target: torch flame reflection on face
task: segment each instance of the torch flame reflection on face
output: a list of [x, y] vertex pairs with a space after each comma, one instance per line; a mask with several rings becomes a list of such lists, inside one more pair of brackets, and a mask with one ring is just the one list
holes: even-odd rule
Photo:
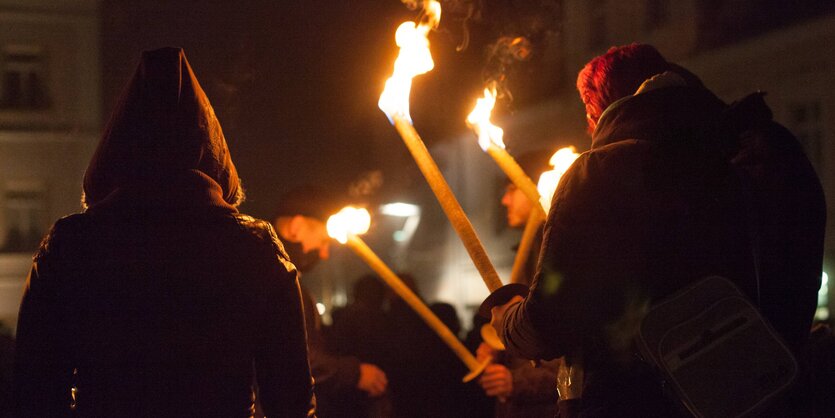
[[478, 141], [482, 150], [486, 151], [491, 142], [495, 145], [503, 149], [506, 147], [503, 141], [503, 129], [494, 125], [490, 121], [491, 114], [496, 102], [496, 88], [484, 88], [484, 97], [477, 99], [476, 104], [474, 108], [467, 118], [468, 125], [471, 126], [478, 136]]
[[428, 72], [434, 68], [434, 64], [429, 47], [428, 35], [429, 31], [437, 27], [440, 21], [441, 13], [441, 4], [437, 1], [431, 0], [424, 6], [424, 18], [417, 23], [411, 21], [402, 23], [398, 28], [395, 35], [395, 41], [400, 50], [399, 54], [395, 62], [393, 74], [386, 82], [384, 90], [380, 97], [378, 104], [379, 108], [392, 120], [395, 115], [401, 116], [411, 121], [409, 109], [409, 99], [412, 81], [413, 77]]
[[550, 158], [549, 163], [554, 169], [544, 172], [540, 177], [537, 186], [541, 197], [540, 203], [547, 214], [551, 206], [551, 200], [554, 193], [562, 176], [573, 163], [578, 158], [580, 154], [576, 153], [575, 147], [571, 146], [559, 149]]
[[366, 209], [347, 206], [334, 215], [330, 216], [327, 222], [327, 230], [329, 236], [343, 244], [347, 242], [349, 235], [360, 235], [366, 233], [370, 226], [370, 214]]

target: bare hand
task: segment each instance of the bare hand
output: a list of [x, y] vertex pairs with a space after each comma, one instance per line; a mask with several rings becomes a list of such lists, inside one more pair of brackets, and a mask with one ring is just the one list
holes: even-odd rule
[[508, 368], [500, 364], [489, 364], [479, 379], [479, 383], [487, 395], [497, 397], [503, 400], [511, 396], [513, 388], [513, 381], [511, 372]]
[[386, 390], [388, 382], [385, 373], [375, 365], [366, 363], [360, 363], [360, 377], [357, 385], [358, 389], [367, 392], [372, 397], [377, 397], [383, 394]]
[[525, 299], [520, 296], [515, 296], [506, 303], [504, 305], [496, 306], [491, 309], [491, 324], [494, 328], [498, 335], [502, 336], [501, 328], [507, 309], [511, 306], [521, 302]]
[[491, 361], [496, 358], [497, 350], [494, 349], [487, 344], [482, 341], [476, 351], [476, 357], [479, 363], [482, 363], [489, 360]]

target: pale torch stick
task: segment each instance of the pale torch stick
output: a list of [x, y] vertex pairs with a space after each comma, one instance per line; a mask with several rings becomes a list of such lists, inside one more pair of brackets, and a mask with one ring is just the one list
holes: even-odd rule
[[441, 8], [439, 1], [429, 0], [424, 10], [424, 18], [420, 23], [406, 22], [398, 27], [395, 37], [400, 52], [395, 62], [393, 75], [386, 81], [386, 85], [378, 104], [380, 108], [389, 118], [402, 138], [465, 247], [483, 281], [491, 292], [500, 288], [502, 284], [475, 231], [411, 122], [409, 114], [409, 96], [413, 77], [430, 71], [434, 66], [429, 48], [428, 32], [438, 26]]
[[440, 337], [468, 368], [469, 372], [462, 380], [467, 383], [482, 373], [490, 360], [480, 363], [448, 328], [420, 299], [367, 245], [358, 235], [367, 232], [370, 222], [370, 216], [366, 210], [351, 207], [347, 207], [328, 219], [327, 224], [328, 233], [333, 238], [349, 247], [372, 268], [386, 284], [414, 310], [435, 333]]

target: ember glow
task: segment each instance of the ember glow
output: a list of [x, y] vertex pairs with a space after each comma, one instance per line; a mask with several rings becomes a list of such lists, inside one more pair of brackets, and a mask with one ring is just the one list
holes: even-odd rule
[[409, 107], [410, 92], [413, 78], [418, 75], [426, 73], [434, 68], [434, 64], [429, 47], [428, 33], [439, 26], [441, 15], [441, 4], [437, 1], [432, 0], [427, 2], [424, 8], [424, 15], [420, 22], [404, 22], [398, 28], [395, 34], [395, 41], [400, 50], [399, 54], [394, 64], [394, 70], [392, 76], [386, 81], [384, 90], [379, 99], [378, 106], [389, 118], [393, 122], [395, 116], [403, 117], [411, 123]]
[[491, 143], [503, 149], [506, 147], [503, 141], [503, 132], [502, 128], [492, 124], [490, 120], [491, 114], [496, 102], [496, 91], [495, 87], [489, 87], [484, 89], [484, 97], [477, 99], [476, 104], [474, 108], [467, 118], [467, 124], [474, 130], [478, 137], [478, 141], [482, 150], [486, 151]]
[[360, 235], [366, 233], [370, 226], [370, 214], [366, 209], [347, 206], [334, 215], [330, 216], [327, 222], [327, 230], [330, 237], [344, 244], [348, 241], [349, 235]]
[[562, 176], [579, 156], [574, 147], [570, 146], [559, 149], [550, 158], [549, 162], [553, 169], [549, 171], [544, 172], [540, 177], [537, 187], [541, 196], [540, 201], [544, 211], [547, 213], [551, 206], [551, 200], [560, 180]]

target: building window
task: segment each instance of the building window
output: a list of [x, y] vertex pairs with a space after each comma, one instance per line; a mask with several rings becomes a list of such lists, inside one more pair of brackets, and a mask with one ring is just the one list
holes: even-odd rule
[[795, 103], [789, 106], [789, 127], [798, 139], [810, 161], [819, 173], [823, 172], [823, 155], [822, 151], [824, 140], [823, 111], [821, 102], [815, 99], [814, 101]]
[[0, 252], [31, 252], [37, 249], [45, 231], [43, 226], [46, 213], [45, 193], [41, 187], [33, 186], [29, 184], [23, 185], [8, 184], [3, 196], [2, 204], [3, 208], [4, 233]]
[[0, 83], [0, 109], [19, 110], [40, 110], [48, 108], [51, 103], [47, 89], [46, 76], [46, 62], [43, 48], [37, 46], [17, 45], [5, 45], [0, 56]]
[[589, 4], [590, 9], [588, 14], [589, 24], [589, 48], [593, 50], [599, 50], [604, 48], [607, 46], [606, 3], [601, 1], [594, 4]]
[[645, 27], [647, 31], [655, 30], [664, 26], [669, 22], [671, 13], [670, 9], [671, 7], [670, 0], [647, 0], [646, 4]]

